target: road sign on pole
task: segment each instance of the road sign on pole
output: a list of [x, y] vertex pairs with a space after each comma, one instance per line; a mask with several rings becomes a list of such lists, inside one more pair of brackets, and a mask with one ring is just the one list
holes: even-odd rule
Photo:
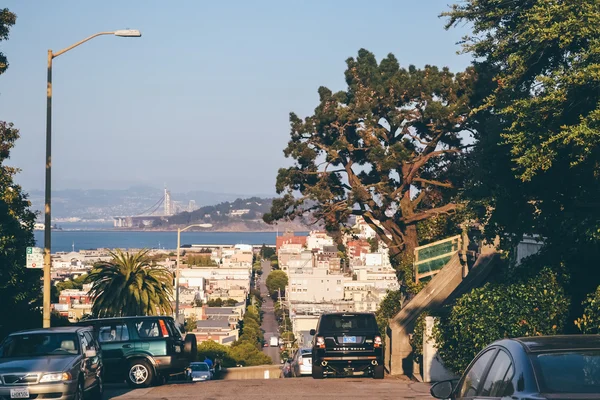
[[26, 252], [26, 268], [35, 269], [43, 269], [44, 263], [43, 264], [44, 249], [37, 247], [27, 247]]

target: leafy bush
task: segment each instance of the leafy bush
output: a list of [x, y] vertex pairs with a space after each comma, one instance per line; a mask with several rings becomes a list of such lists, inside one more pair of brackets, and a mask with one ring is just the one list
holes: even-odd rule
[[461, 374], [476, 354], [489, 344], [502, 338], [557, 334], [563, 331], [568, 311], [569, 301], [554, 272], [544, 268], [537, 276], [521, 282], [501, 284], [488, 284], [460, 297], [452, 308], [449, 316], [440, 319], [434, 329], [434, 335], [440, 355], [446, 366], [457, 374]]
[[385, 338], [386, 331], [388, 324], [389, 319], [395, 316], [401, 309], [404, 301], [404, 297], [401, 291], [390, 291], [388, 290], [386, 295], [380, 304], [375, 314], [376, 314], [377, 323], [380, 330], [380, 335]]
[[413, 349], [414, 360], [420, 364], [422, 363], [423, 349], [423, 342], [425, 331], [425, 319], [429, 314], [426, 312], [422, 312], [416, 320], [413, 334], [410, 339], [410, 343]]
[[596, 291], [587, 296], [586, 300], [583, 302], [584, 312], [581, 318], [578, 318], [575, 322], [575, 324], [583, 334], [600, 334], [600, 286], [596, 290]]
[[263, 365], [272, 363], [272, 359], [264, 353], [251, 343], [243, 341], [239, 341], [232, 346], [229, 351], [229, 355], [235, 360], [236, 364], [244, 366], [252, 366]]
[[204, 360], [205, 357], [207, 357], [214, 361], [217, 359], [221, 360], [221, 365], [224, 367], [235, 367], [236, 361], [229, 353], [230, 347], [222, 345], [211, 340], [203, 342], [199, 344], [197, 349], [198, 355], [198, 360]]

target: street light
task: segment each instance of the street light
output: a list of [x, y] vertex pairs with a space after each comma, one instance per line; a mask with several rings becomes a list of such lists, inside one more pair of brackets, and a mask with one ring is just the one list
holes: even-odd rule
[[140, 37], [141, 33], [137, 30], [131, 30], [127, 29], [108, 32], [99, 32], [70, 46], [55, 53], [49, 48], [48, 53], [47, 80], [47, 110], [46, 133], [46, 156], [45, 179], [45, 216], [44, 239], [43, 306], [43, 328], [50, 327], [51, 276], [51, 149], [52, 95], [52, 60], [62, 54], [98, 36], [105, 35], [113, 35], [123, 37]]
[[208, 223], [204, 223], [202, 224], [193, 224], [186, 227], [182, 229], [178, 228], [177, 241], [177, 247], [176, 270], [176, 295], [175, 314], [175, 318], [178, 322], [179, 312], [179, 286], [180, 264], [180, 239], [181, 233], [193, 227], [208, 228], [212, 227], [212, 224]]

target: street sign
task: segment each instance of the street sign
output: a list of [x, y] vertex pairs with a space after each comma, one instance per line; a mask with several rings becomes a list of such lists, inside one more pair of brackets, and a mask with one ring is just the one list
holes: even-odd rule
[[34, 247], [27, 247], [26, 252], [26, 268], [35, 269], [43, 269], [44, 263], [44, 251], [42, 248]]

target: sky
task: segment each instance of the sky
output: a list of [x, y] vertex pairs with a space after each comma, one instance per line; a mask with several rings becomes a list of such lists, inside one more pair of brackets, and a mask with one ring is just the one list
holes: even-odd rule
[[142, 38], [100, 36], [60, 56], [53, 60], [53, 98], [52, 183], [54, 189], [124, 189], [131, 186], [146, 185], [182, 192], [196, 190], [244, 194], [273, 194], [277, 170], [292, 164], [282, 153], [289, 139], [289, 114], [292, 110], [302, 117], [310, 115], [318, 103], [317, 87], [326, 86], [335, 91], [344, 89], [345, 60], [365, 47], [380, 59], [393, 52], [403, 66], [434, 64], [459, 72], [470, 63], [469, 55], [457, 55], [459, 39], [467, 33], [465, 26], [444, 31], [444, 19], [438, 18], [452, 0], [409, 1], [405, 0], [306, 0], [204, 1], [106, 0], [95, 2], [75, 0], [47, 1], [4, 0], [2, 5], [18, 15], [8, 41], [0, 42], [0, 49], [8, 58], [9, 68], [0, 78], [0, 119], [15, 123], [21, 134], [8, 163], [22, 170], [15, 180], [27, 190], [44, 190], [47, 49], [58, 51], [96, 32], [128, 28], [142, 31]]

